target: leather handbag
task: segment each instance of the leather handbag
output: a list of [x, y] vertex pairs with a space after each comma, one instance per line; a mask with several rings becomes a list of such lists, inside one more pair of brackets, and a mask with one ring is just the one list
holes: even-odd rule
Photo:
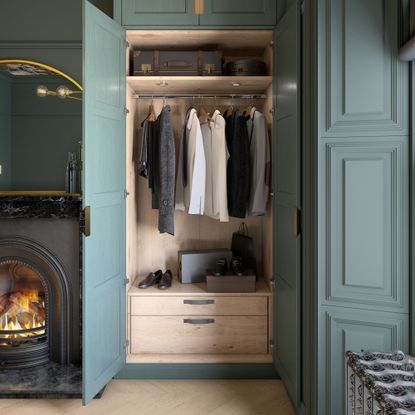
[[232, 240], [231, 249], [234, 256], [242, 257], [242, 261], [245, 268], [253, 271], [257, 277], [257, 268], [255, 251], [254, 246], [254, 240], [249, 234], [247, 225], [243, 222], [239, 227], [238, 231], [232, 234]]

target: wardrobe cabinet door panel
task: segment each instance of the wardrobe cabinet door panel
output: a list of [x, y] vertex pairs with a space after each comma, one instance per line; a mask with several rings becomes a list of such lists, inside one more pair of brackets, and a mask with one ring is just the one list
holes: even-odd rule
[[294, 3], [279, 23], [275, 32], [274, 42], [275, 46], [274, 75], [275, 79], [274, 86], [275, 108], [273, 136], [273, 179], [274, 187], [273, 208], [273, 260], [275, 264], [273, 272], [276, 285], [273, 298], [274, 308], [275, 363], [277, 371], [280, 375], [295, 406], [299, 404], [301, 379], [300, 375], [301, 355], [300, 335], [301, 319], [300, 307], [301, 247], [301, 238], [299, 227], [298, 213], [301, 208], [300, 175], [301, 142], [300, 127], [300, 49], [300, 10]]
[[407, 195], [408, 180], [405, 174], [408, 168], [406, 140], [395, 137], [374, 142], [372, 138], [350, 139], [346, 141], [328, 141], [324, 147], [325, 179], [327, 192], [325, 221], [327, 231], [325, 283], [321, 285], [322, 298], [326, 304], [351, 306], [358, 304], [360, 308], [375, 308], [383, 311], [408, 312], [408, 264]]
[[199, 15], [195, 14], [194, 9], [194, 0], [133, 0], [122, 0], [121, 12], [122, 26], [190, 26], [199, 24]]
[[85, 0], [84, 5], [84, 47], [83, 144], [84, 151], [83, 160], [84, 206], [90, 206], [90, 216], [85, 218], [85, 229], [90, 220], [90, 234], [83, 238], [83, 291], [82, 301], [83, 400], [86, 405], [125, 364], [126, 313], [125, 270], [126, 247], [125, 204], [124, 192], [125, 186], [125, 74], [125, 32], [119, 25]]
[[274, 0], [258, 0], [254, 1], [250, 0], [204, 0], [204, 12], [200, 16], [200, 24], [204, 26], [271, 26], [276, 24], [276, 18], [277, 14], [276, 7], [277, 2]]
[[407, 332], [408, 316], [404, 314], [369, 311], [354, 310], [340, 307], [322, 307], [320, 325], [322, 338], [328, 339], [324, 344], [325, 349], [321, 351], [320, 372], [323, 377], [319, 394], [320, 409], [318, 414], [341, 414], [344, 406], [345, 398], [344, 394], [345, 388], [344, 382], [345, 352], [349, 350], [358, 352], [362, 349], [387, 352], [399, 349], [406, 350], [408, 346]]
[[321, 135], [328, 137], [340, 136], [385, 135], [406, 135], [408, 131], [408, 114], [404, 91], [408, 89], [408, 65], [397, 58], [398, 44], [398, 9], [399, 3], [394, 0], [332, 0], [325, 2], [327, 20], [325, 29], [327, 36], [323, 46], [325, 50], [324, 62], [321, 66], [321, 97], [328, 109], [321, 111]]

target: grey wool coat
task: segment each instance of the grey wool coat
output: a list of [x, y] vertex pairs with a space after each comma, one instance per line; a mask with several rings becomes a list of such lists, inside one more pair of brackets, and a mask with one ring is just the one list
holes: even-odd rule
[[174, 236], [174, 204], [176, 160], [175, 149], [175, 139], [172, 126], [171, 117], [171, 107], [167, 104], [162, 110], [159, 116], [159, 186], [159, 229], [160, 233], [168, 233]]

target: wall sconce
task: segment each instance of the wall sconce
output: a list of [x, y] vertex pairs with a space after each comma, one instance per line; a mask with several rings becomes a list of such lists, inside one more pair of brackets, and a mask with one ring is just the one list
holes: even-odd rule
[[39, 85], [36, 89], [36, 93], [39, 97], [43, 98], [47, 96], [55, 96], [61, 99], [67, 99], [65, 98], [72, 99], [82, 101], [82, 99], [78, 97], [73, 96], [71, 95], [78, 94], [82, 94], [82, 91], [74, 91], [63, 85], [56, 87], [56, 91], [52, 91], [47, 88], [47, 86], [43, 85]]

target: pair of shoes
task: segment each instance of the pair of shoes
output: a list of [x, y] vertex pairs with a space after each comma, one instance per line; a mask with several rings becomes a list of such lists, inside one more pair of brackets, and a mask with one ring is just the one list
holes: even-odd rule
[[[238, 276], [242, 276], [244, 272], [244, 266], [243, 268], [242, 258], [238, 257], [232, 257], [230, 263], [230, 267], [233, 274]], [[217, 260], [214, 271], [214, 275], [219, 276], [224, 275], [228, 269], [228, 266], [226, 258], [221, 258]]]
[[172, 273], [169, 269], [163, 274], [161, 270], [157, 270], [159, 271], [149, 273], [146, 278], [139, 283], [138, 287], [144, 289], [158, 284], [158, 289], [166, 289], [171, 287], [173, 277]]

